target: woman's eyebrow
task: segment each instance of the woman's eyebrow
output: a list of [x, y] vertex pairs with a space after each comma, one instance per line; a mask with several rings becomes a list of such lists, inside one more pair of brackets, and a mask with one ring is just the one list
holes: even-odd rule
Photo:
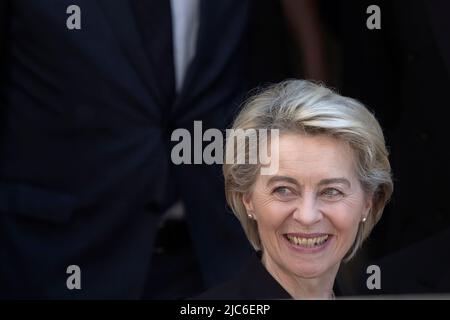
[[288, 176], [284, 176], [276, 175], [277, 176], [273, 176], [268, 180], [267, 184], [273, 184], [273, 183], [281, 181], [290, 183], [298, 186], [299, 185], [296, 179], [293, 178]]
[[[321, 186], [331, 184], [343, 184], [347, 186], [349, 189], [351, 186], [351, 184], [349, 180], [345, 178], [341, 177], [337, 178], [330, 178], [321, 180], [318, 185]], [[293, 178], [288, 176], [275, 175], [270, 178], [267, 183], [269, 185], [278, 182], [286, 182], [299, 186], [299, 184], [296, 179]]]
[[323, 185], [334, 184], [338, 183], [343, 184], [350, 188], [351, 186], [351, 185], [350, 181], [345, 178], [330, 178], [328, 179], [324, 179], [319, 182], [319, 186]]

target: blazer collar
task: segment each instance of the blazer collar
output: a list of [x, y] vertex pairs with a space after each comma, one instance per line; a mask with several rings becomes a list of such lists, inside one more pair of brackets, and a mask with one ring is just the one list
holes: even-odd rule
[[265, 268], [260, 259], [261, 255], [259, 253], [253, 254], [245, 266], [239, 282], [241, 285], [241, 292], [244, 299], [259, 299], [264, 300], [287, 299], [292, 299], [288, 292], [279, 284]]
[[[241, 283], [241, 292], [244, 299], [279, 300], [289, 300], [293, 299], [289, 293], [279, 284], [267, 270], [261, 261], [261, 252], [254, 253], [245, 266], [238, 283]], [[333, 288], [335, 296], [342, 296], [343, 293], [339, 284], [335, 281]]]

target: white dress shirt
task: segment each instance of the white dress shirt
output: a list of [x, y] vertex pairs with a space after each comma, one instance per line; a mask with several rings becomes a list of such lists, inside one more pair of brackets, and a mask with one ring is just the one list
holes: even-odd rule
[[176, 88], [177, 94], [181, 90], [187, 70], [196, 53], [197, 36], [199, 25], [199, 10], [200, 0], [171, 0], [172, 25], [173, 43]]

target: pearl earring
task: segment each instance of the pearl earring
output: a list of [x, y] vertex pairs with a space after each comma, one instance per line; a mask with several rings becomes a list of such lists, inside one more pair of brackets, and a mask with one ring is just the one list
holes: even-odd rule
[[248, 218], [251, 219], [253, 219], [253, 216], [250, 214], [248, 214]]
[[364, 217], [362, 220], [363, 223], [365, 223], [367, 219], [367, 217]]

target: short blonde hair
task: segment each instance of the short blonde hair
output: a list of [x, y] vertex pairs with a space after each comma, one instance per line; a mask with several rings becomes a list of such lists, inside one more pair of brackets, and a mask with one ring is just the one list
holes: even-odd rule
[[[288, 80], [262, 90], [249, 99], [233, 123], [233, 130], [242, 129], [279, 129], [280, 135], [287, 133], [301, 133], [315, 135], [328, 135], [347, 142], [355, 152], [356, 157], [358, 178], [366, 194], [372, 196], [372, 208], [365, 223], [360, 223], [355, 241], [346, 256], [346, 260], [350, 259], [368, 236], [381, 217], [383, 210], [393, 191], [393, 185], [389, 160], [382, 129], [372, 113], [362, 104], [356, 100], [348, 97], [344, 97], [321, 85], [303, 80]], [[261, 250], [261, 244], [257, 228], [257, 222], [249, 218], [242, 197], [252, 189], [261, 168], [261, 164], [240, 164], [234, 161], [223, 165], [223, 172], [225, 180], [225, 190], [227, 202], [240, 222], [252, 246], [257, 250]], [[246, 153], [250, 152], [250, 148], [247, 138], [242, 146]], [[226, 149], [231, 142], [229, 138]]]

